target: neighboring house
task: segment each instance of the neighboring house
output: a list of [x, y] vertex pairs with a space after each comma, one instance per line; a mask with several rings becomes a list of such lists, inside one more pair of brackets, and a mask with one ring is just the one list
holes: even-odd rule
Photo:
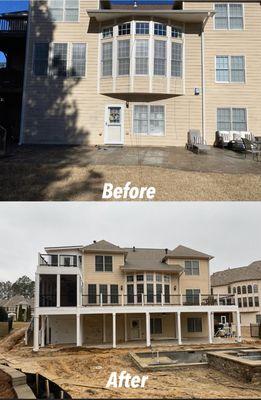
[[250, 324], [261, 324], [261, 261], [256, 261], [245, 267], [233, 268], [214, 273], [211, 277], [212, 294], [234, 294], [237, 299], [238, 306], [240, 310], [242, 331], [244, 336], [250, 336]]
[[20, 143], [81, 144], [101, 145], [120, 144], [136, 146], [184, 146], [187, 140], [187, 133], [190, 128], [200, 129], [208, 144], [214, 144], [216, 130], [230, 132], [235, 139], [249, 131], [258, 136], [261, 128], [259, 105], [261, 101], [261, 62], [257, 55], [261, 45], [261, 10], [260, 1], [243, 2], [177, 1], [165, 7], [147, 2], [147, 7], [141, 4], [125, 6], [108, 1], [90, 0], [79, 0], [63, 1], [48, 0], [44, 1], [31, 1], [23, 113], [23, 122]]
[[39, 262], [37, 267], [35, 285], [34, 337], [34, 351], [39, 349], [39, 339], [41, 346], [48, 344], [71, 343], [76, 345], [109, 343], [116, 347], [117, 343], [141, 340], [149, 347], [152, 340], [175, 339], [179, 345], [185, 340], [213, 341], [214, 331], [214, 318], [216, 313], [230, 313], [237, 325], [234, 330], [237, 331], [238, 340], [241, 339], [239, 312], [234, 295], [214, 296], [210, 295], [210, 285], [209, 264], [211, 256], [183, 246], [178, 246], [174, 250], [142, 248], [122, 248], [103, 240], [86, 246], [56, 247], [45, 248], [46, 254], [39, 254]]
[[17, 143], [19, 140], [23, 90], [24, 71], [25, 61], [27, 24], [28, 11], [18, 11], [20, 12], [15, 12], [0, 14], [0, 51], [4, 53], [6, 57], [6, 65], [1, 67], [1, 62], [0, 65], [0, 125], [3, 125], [7, 130], [7, 136], [8, 142]]
[[4, 308], [8, 314], [8, 316], [14, 317], [13, 318], [14, 322], [15, 321], [19, 319], [19, 309], [21, 309], [21, 316], [24, 321], [27, 321], [29, 313], [29, 306], [31, 309], [31, 315], [33, 314], [34, 304], [34, 299], [26, 299], [24, 296], [20, 295], [16, 295], [8, 299], [4, 300], [0, 300], [0, 306]]

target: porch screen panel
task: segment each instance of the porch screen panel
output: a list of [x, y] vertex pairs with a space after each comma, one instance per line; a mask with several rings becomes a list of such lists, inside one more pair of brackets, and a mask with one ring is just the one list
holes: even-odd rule
[[33, 67], [34, 75], [39, 76], [46, 76], [48, 71], [48, 64], [49, 48], [49, 44], [47, 43], [37, 43], [35, 44], [34, 53], [34, 63]]
[[182, 77], [182, 44], [180, 43], [174, 43], [176, 42], [172, 43], [172, 49], [171, 68], [171, 75], [174, 77]]
[[230, 108], [221, 108], [217, 109], [217, 130], [220, 131], [230, 131], [231, 129], [231, 112]]
[[245, 80], [245, 64], [244, 57], [242, 56], [231, 56], [231, 81], [234, 82], [244, 82]]
[[236, 131], [245, 131], [247, 130], [246, 115], [246, 109], [240, 108], [233, 108], [232, 111], [232, 129]]
[[134, 133], [137, 134], [148, 134], [148, 106], [134, 106]]
[[130, 41], [128, 40], [122, 40], [118, 42], [118, 75], [122, 76], [123, 75], [129, 75], [130, 71]]
[[67, 43], [54, 43], [53, 48], [53, 65], [52, 63], [53, 69], [53, 74], [57, 76], [61, 76], [66, 77], [67, 73], [67, 53], [68, 47]]
[[113, 284], [110, 286], [111, 296], [111, 303], [114, 304], [118, 304], [119, 302], [119, 296], [118, 289], [118, 285]]
[[243, 29], [243, 8], [242, 4], [230, 4], [229, 7], [230, 25], [230, 29]]
[[215, 4], [215, 11], [216, 13], [214, 19], [215, 17], [215, 29], [228, 29], [228, 5], [226, 4]]
[[160, 40], [155, 40], [154, 45], [154, 75], [163, 76], [167, 75], [166, 74], [166, 41]]
[[84, 77], [85, 76], [86, 58], [86, 44], [80, 43], [76, 43], [72, 45], [72, 76]]
[[151, 106], [150, 109], [150, 129], [149, 133], [152, 135], [163, 135], [165, 130], [165, 119], [164, 106]]
[[229, 57], [227, 56], [217, 56], [216, 59], [216, 80], [219, 82], [229, 82]]
[[136, 43], [136, 74], [139, 75], [146, 75], [148, 74], [149, 62], [149, 41], [147, 40], [137, 40]]
[[113, 47], [112, 42], [108, 42], [110, 43], [103, 43], [102, 48], [102, 75], [105, 76], [112, 76], [112, 59]]

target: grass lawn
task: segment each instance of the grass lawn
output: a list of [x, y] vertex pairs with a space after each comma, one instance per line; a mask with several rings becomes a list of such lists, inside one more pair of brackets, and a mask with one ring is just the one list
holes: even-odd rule
[[57, 163], [42, 164], [30, 163], [0, 162], [1, 173], [0, 178], [0, 201], [83, 201], [88, 200], [93, 201], [101, 200], [103, 185], [107, 181], [117, 186], [124, 186], [128, 180], [137, 186], [154, 186], [156, 190], [156, 200], [171, 200], [186, 201], [201, 200], [232, 201], [261, 200], [261, 174], [234, 174], [211, 172], [194, 172], [177, 170], [160, 167], [138, 166], [94, 165], [79, 165], [75, 164], [65, 165]]

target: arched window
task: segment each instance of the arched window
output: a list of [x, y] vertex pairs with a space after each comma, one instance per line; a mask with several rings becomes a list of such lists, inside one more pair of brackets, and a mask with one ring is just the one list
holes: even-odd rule
[[247, 288], [248, 293], [252, 293], [253, 292], [252, 289], [252, 285], [248, 285]]
[[239, 285], [237, 288], [237, 293], [240, 294], [241, 294], [241, 287]]
[[258, 293], [258, 286], [259, 285], [255, 284], [254, 283], [253, 288], [254, 293]]
[[246, 294], [247, 293], [245, 284], [243, 287], [242, 285], [242, 294]]
[[6, 57], [4, 53], [0, 51], [0, 69], [5, 68], [6, 68], [7, 62], [7, 61]]

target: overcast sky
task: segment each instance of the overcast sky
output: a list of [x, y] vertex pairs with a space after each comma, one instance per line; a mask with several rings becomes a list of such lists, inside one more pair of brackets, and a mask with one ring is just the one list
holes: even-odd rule
[[181, 244], [215, 256], [211, 264], [211, 272], [229, 267], [248, 265], [252, 261], [261, 259], [260, 233], [261, 229], [261, 205], [257, 203], [176, 203], [160, 202], [132, 203], [50, 203], [0, 203], [0, 280], [13, 280], [25, 274], [33, 278], [37, 262], [37, 252], [43, 252], [45, 246], [74, 245], [88, 244], [95, 240], [105, 239], [117, 245], [126, 246], [167, 248], [172, 249]]

